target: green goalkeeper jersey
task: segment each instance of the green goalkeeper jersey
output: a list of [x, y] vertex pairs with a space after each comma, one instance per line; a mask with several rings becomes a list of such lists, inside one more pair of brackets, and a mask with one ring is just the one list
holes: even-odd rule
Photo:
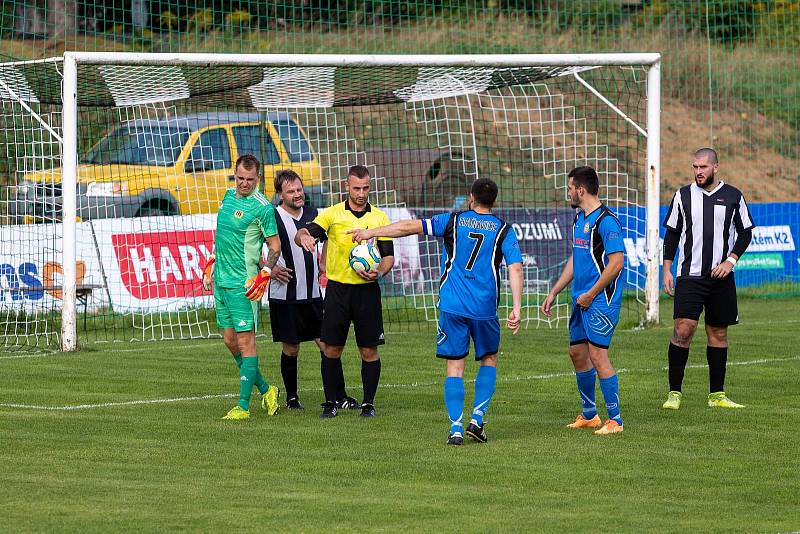
[[214, 268], [215, 283], [220, 287], [227, 288], [242, 287], [248, 278], [257, 273], [264, 243], [266, 237], [277, 235], [277, 229], [273, 206], [259, 190], [246, 197], [237, 197], [235, 189], [227, 189], [218, 213], [215, 240], [215, 252], [216, 262]]

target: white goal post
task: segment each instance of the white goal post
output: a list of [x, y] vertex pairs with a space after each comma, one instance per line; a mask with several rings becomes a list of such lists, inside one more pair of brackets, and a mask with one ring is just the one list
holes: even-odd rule
[[[660, 120], [661, 102], [660, 79], [660, 53], [563, 54], [471, 55], [389, 55], [209, 54], [86, 52], [66, 52], [63, 57], [63, 84], [62, 88], [63, 110], [62, 182], [63, 194], [63, 296], [61, 334], [61, 346], [64, 351], [74, 351], [78, 347], [76, 296], [76, 205], [78, 162], [78, 136], [79, 68], [84, 65], [147, 66], [194, 66], [298, 67], [375, 68], [404, 66], [421, 68], [436, 67], [492, 68], [496, 69], [534, 67], [640, 67], [646, 70], [646, 124], [637, 124], [612, 102], [590, 86], [592, 93], [622, 119], [633, 124], [641, 135], [646, 136], [646, 168], [641, 170], [641, 176], [646, 176], [645, 197], [646, 256], [644, 294], [646, 323], [656, 323], [659, 319], [659, 262]], [[576, 69], [574, 76], [586, 86]]]

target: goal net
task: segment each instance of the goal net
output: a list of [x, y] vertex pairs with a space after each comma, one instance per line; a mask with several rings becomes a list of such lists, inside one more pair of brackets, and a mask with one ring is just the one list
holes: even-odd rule
[[[6, 349], [73, 349], [77, 342], [203, 338], [217, 334], [212, 295], [201, 290], [200, 273], [213, 248], [216, 209], [226, 189], [233, 185], [233, 162], [242, 154], [255, 154], [264, 164], [263, 192], [271, 199], [275, 172], [292, 168], [303, 178], [308, 202], [322, 209], [345, 198], [341, 183], [351, 165], [367, 165], [373, 177], [371, 203], [387, 211], [391, 219], [424, 218], [443, 211], [466, 208], [471, 182], [480, 176], [494, 179], [501, 191], [494, 211], [514, 227], [524, 258], [523, 320], [526, 327], [563, 327], [571, 309], [569, 291], [559, 296], [552, 318], [541, 314], [539, 306], [570, 256], [573, 213], [566, 200], [567, 173], [578, 165], [592, 165], [600, 175], [602, 200], [621, 218], [626, 249], [623, 322], [632, 326], [657, 319], [657, 259], [658, 157], [658, 55], [508, 56], [267, 56], [74, 53], [49, 60], [0, 64], [0, 141], [5, 161], [0, 164], [0, 345]], [[437, 240], [414, 236], [397, 240], [395, 267], [383, 283], [386, 331], [428, 328], [435, 319], [441, 249]], [[507, 314], [512, 300], [504, 266], [500, 318]], [[269, 319], [265, 300], [262, 319]]]

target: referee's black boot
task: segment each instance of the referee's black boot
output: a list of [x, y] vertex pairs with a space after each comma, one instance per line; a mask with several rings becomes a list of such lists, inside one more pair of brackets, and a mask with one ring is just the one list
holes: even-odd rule
[[300, 402], [298, 397], [293, 397], [289, 399], [288, 399], [286, 403], [287, 408], [291, 410], [303, 410], [304, 408], [303, 404]]
[[337, 401], [337, 408], [342, 409], [351, 409], [353, 410], [361, 408], [361, 406], [355, 398], [346, 395], [343, 399]]
[[327, 402], [323, 404], [323, 411], [320, 417], [323, 418], [333, 418], [337, 416], [337, 409], [335, 403], [329, 403]]
[[361, 412], [360, 417], [374, 417], [376, 414], [376, 412], [373, 404], [365, 403], [361, 405]]

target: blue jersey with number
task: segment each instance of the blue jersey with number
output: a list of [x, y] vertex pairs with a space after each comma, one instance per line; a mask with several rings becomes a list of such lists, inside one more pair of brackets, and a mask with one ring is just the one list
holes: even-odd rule
[[443, 249], [441, 259], [439, 309], [456, 315], [477, 319], [496, 319], [500, 292], [500, 265], [504, 258], [507, 265], [523, 262], [515, 233], [503, 220], [492, 214], [481, 214], [470, 210], [462, 212], [444, 213], [422, 221], [424, 234], [443, 238]]
[[[573, 265], [574, 277], [572, 285], [572, 294], [573, 300], [593, 287], [608, 264], [608, 255], [617, 252], [624, 252], [623, 235], [621, 225], [616, 216], [606, 206], [602, 205], [587, 215], [582, 210], [578, 210], [573, 225]], [[605, 289], [594, 298], [593, 305], [597, 305], [617, 307], [621, 306], [622, 291], [618, 284], [619, 274]]]

